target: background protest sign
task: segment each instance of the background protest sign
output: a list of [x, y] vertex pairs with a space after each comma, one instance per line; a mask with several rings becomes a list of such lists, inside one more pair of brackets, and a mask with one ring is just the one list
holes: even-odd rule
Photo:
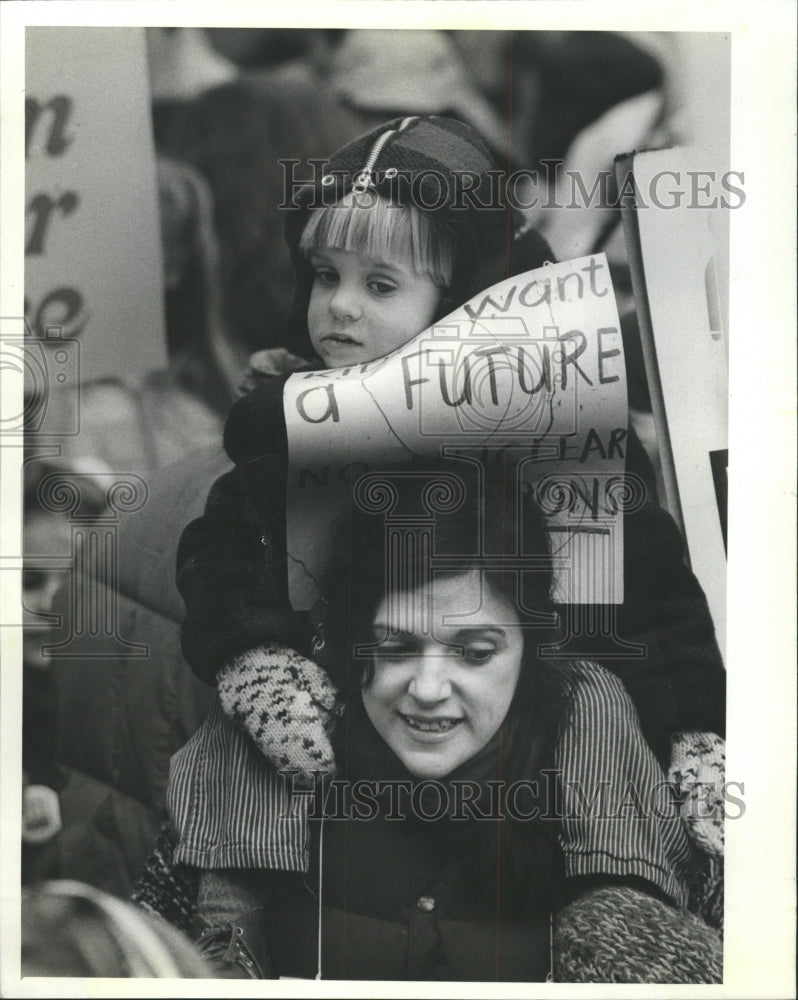
[[108, 376], [126, 378], [166, 365], [166, 341], [164, 332], [161, 246], [144, 29], [99, 27], [31, 27], [26, 32], [26, 156], [25, 313], [32, 335], [45, 344], [54, 339], [52, 354], [75, 354], [59, 366], [57, 356], [49, 367], [60, 369], [49, 388], [74, 388], [76, 383]]
[[307, 609], [318, 597], [317, 577], [326, 560], [331, 522], [352, 498], [354, 484], [365, 474], [402, 465], [420, 457], [466, 454], [485, 463], [507, 455], [517, 477], [534, 485], [543, 510], [549, 517], [559, 601], [582, 604], [620, 602], [623, 598], [621, 509], [630, 503], [629, 484], [624, 478], [627, 426], [626, 377], [619, 320], [606, 257], [593, 255], [527, 272], [493, 286], [388, 356], [353, 368], [297, 374], [286, 383], [284, 402], [289, 444], [288, 515], [289, 586], [293, 607]]
[[[631, 173], [635, 196], [627, 200], [622, 209], [628, 253], [662, 466], [667, 507], [685, 534], [691, 567], [706, 593], [721, 650], [725, 653], [726, 621], [726, 560], [728, 429], [728, 348], [724, 322], [725, 296], [720, 293], [718, 274], [727, 272], [728, 248], [718, 221], [718, 196], [709, 190], [707, 171], [694, 169], [706, 164], [704, 150], [681, 148], [643, 152], [618, 160], [618, 180]], [[655, 178], [666, 174], [685, 178], [680, 201], [673, 205], [641, 204], [637, 192], [651, 190]], [[700, 205], [690, 204], [686, 196], [696, 184], [703, 198]]]

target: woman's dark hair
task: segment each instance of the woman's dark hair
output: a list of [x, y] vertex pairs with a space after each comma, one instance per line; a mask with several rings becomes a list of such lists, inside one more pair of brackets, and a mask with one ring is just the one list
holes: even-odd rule
[[[501, 776], [505, 783], [538, 780], [538, 788], [547, 788], [540, 772], [552, 764], [554, 747], [568, 695], [568, 669], [545, 659], [538, 651], [555, 637], [556, 620], [552, 598], [553, 574], [547, 526], [531, 490], [517, 479], [500, 455], [496, 465], [486, 469], [469, 461], [426, 463], [362, 477], [355, 486], [353, 505], [336, 524], [334, 547], [324, 582], [329, 672], [350, 706], [359, 706], [362, 692], [373, 676], [374, 664], [362, 648], [374, 643], [372, 628], [376, 609], [387, 592], [415, 589], [440, 575], [451, 576], [479, 570], [486, 587], [515, 607], [524, 632], [523, 662], [513, 699], [501, 729]], [[494, 850], [500, 850], [522, 886], [530, 884], [524, 877], [531, 863], [556, 880], [556, 852], [551, 824], [508, 821], [475, 825], [493, 833], [476, 839], [487, 863], [495, 862]]]

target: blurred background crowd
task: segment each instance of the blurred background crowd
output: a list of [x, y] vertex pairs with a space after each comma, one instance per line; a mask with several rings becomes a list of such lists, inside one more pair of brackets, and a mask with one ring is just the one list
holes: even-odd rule
[[[568, 31], [417, 31], [153, 28], [146, 31], [161, 232], [167, 366], [130, 380], [123, 373], [81, 386], [82, 432], [50, 459], [32, 446], [25, 470], [25, 550], [24, 737], [23, 882], [69, 878], [127, 899], [159, 832], [169, 758], [203, 719], [210, 696], [182, 662], [179, 649], [180, 600], [173, 583], [174, 552], [181, 527], [200, 512], [210, 483], [228, 466], [220, 442], [225, 415], [256, 372], [286, 365], [284, 322], [291, 285], [291, 265], [282, 230], [284, 175], [279, 160], [299, 160], [298, 176], [306, 176], [308, 159], [323, 158], [373, 124], [405, 113], [459, 116], [477, 130], [505, 169], [541, 170], [555, 159], [589, 180], [625, 151], [708, 139], [722, 159], [728, 152], [728, 114], [706, 115], [702, 90], [723, 63], [723, 40], [679, 35]], [[89, 629], [67, 659], [41, 653], [43, 644], [74, 617], [74, 583], [63, 588], [76, 531], [65, 513], [43, 502], [43, 482], [59, 470], [86, 475], [81, 524], [106, 511], [102, 476], [135, 473], [147, 483], [147, 501], [138, 512], [103, 522], [114, 534], [116, 575], [98, 582], [127, 650], [96, 646]], [[537, 208], [528, 213], [560, 259], [603, 251], [611, 263], [623, 329], [632, 418], [656, 465], [656, 447], [619, 212], [602, 208], [570, 210]]]

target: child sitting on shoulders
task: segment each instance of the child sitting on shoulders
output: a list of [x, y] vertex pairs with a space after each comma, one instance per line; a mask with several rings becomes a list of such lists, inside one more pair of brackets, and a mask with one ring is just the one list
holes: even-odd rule
[[[204, 516], [184, 530], [178, 554], [178, 584], [187, 606], [182, 648], [195, 673], [218, 688], [219, 698], [203, 726], [173, 760], [166, 800], [178, 841], [174, 860], [201, 869], [199, 903], [207, 951], [226, 941], [223, 951], [249, 976], [269, 975], [261, 944], [271, 871], [307, 871], [308, 827], [304, 811], [288, 808], [287, 792], [274, 768], [292, 770], [309, 779], [314, 772], [335, 770], [329, 735], [341, 708], [336, 689], [321, 666], [317, 623], [292, 609], [288, 598], [286, 540], [287, 437], [281, 397], [286, 375], [270, 379], [234, 406], [225, 429], [225, 448], [237, 466], [212, 487]], [[338, 368], [372, 361], [396, 349], [484, 289], [509, 276], [541, 266], [552, 254], [501, 195], [500, 173], [480, 139], [460, 121], [433, 117], [394, 119], [334, 153], [318, 182], [301, 189], [285, 230], [295, 266], [295, 290], [291, 308], [292, 352], [318, 360], [309, 367]], [[723, 717], [723, 670], [703, 592], [683, 561], [683, 543], [673, 521], [651, 505], [627, 519], [627, 549], [634, 548], [635, 580], [626, 579], [628, 638], [649, 643], [652, 658], [621, 674], [637, 704], [643, 730], [652, 743], [679, 729], [721, 730]], [[656, 569], [642, 551], [656, 552]]]

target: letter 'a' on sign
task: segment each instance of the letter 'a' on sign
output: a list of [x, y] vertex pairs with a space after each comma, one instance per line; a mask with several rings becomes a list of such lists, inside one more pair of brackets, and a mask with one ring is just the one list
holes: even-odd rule
[[606, 258], [599, 254], [530, 271], [492, 286], [388, 356], [364, 366], [291, 376], [284, 390], [284, 403], [289, 444], [288, 551], [290, 597], [296, 609], [309, 609], [318, 598], [317, 579], [327, 559], [331, 522], [351, 501], [360, 474], [401, 466], [420, 456], [429, 459], [465, 452], [481, 461], [507, 460], [519, 488], [534, 488], [549, 521], [555, 564], [556, 598], [566, 604], [614, 604], [623, 600], [622, 510], [630, 492], [624, 484], [627, 419], [626, 377], [619, 320]]

